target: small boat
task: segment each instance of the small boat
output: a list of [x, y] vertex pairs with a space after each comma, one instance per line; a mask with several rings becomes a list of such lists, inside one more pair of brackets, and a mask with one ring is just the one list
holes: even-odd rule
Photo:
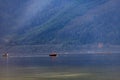
[[8, 57], [8, 53], [6, 53], [1, 56], [3, 57]]
[[52, 53], [50, 54], [48, 55], [50, 56], [57, 56], [57, 53]]

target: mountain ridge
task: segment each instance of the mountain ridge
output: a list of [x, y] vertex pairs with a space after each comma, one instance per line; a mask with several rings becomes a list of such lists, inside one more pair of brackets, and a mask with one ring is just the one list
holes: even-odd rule
[[120, 0], [99, 0], [101, 1], [95, 0], [76, 0], [78, 1], [72, 0], [51, 0], [51, 2], [44, 7], [41, 12], [35, 13], [37, 14], [32, 16], [35, 16], [25, 24], [24, 27], [21, 28], [11, 34], [12, 35], [14, 35], [7, 44], [18, 45], [34, 45], [39, 44], [37, 45], [48, 44], [63, 44], [67, 45], [72, 44], [79, 45], [92, 44], [96, 43], [115, 44], [120, 44], [120, 25], [119, 21], [120, 19], [119, 12], [120, 14], [119, 5]]

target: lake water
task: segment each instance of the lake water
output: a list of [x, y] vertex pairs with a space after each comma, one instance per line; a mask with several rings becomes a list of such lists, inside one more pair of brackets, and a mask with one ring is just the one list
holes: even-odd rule
[[0, 80], [120, 80], [120, 54], [67, 54], [63, 55], [59, 55], [56, 57], [50, 57], [47, 55], [42, 55], [31, 57], [33, 56], [19, 57], [15, 56], [11, 56], [7, 58], [0, 58]]

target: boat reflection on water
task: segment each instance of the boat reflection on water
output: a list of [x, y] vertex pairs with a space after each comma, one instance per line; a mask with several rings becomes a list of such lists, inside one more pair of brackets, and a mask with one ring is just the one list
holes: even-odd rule
[[51, 53], [48, 55], [51, 57], [52, 61], [55, 61], [57, 56], [59, 55], [55, 52]]

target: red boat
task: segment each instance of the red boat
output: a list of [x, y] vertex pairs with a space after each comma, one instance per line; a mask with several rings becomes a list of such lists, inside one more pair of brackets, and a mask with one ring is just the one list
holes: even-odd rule
[[56, 53], [53, 53], [49, 54], [49, 56], [57, 56], [57, 54]]

